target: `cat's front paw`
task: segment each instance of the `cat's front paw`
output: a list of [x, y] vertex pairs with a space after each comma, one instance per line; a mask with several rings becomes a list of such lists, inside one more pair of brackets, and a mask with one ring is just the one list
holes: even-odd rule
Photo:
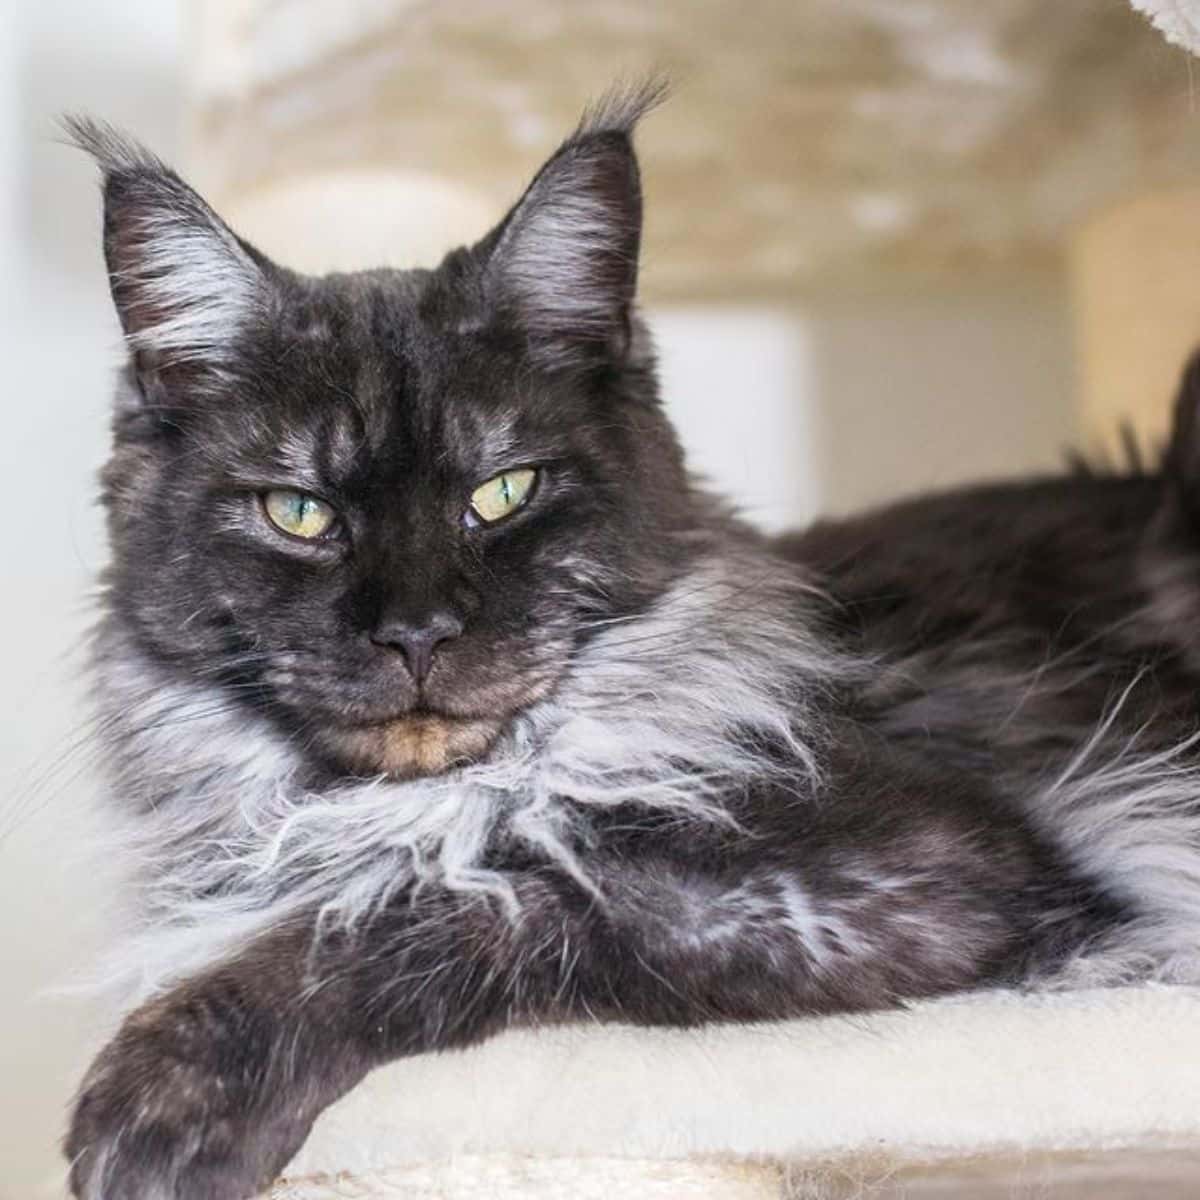
[[135, 1013], [95, 1061], [80, 1090], [65, 1143], [72, 1193], [81, 1200], [245, 1200], [263, 1190], [302, 1143], [310, 1124], [265, 1093], [265, 1073], [250, 1057], [255, 1039], [215, 1041], [193, 1011], [176, 1011], [161, 1002]]

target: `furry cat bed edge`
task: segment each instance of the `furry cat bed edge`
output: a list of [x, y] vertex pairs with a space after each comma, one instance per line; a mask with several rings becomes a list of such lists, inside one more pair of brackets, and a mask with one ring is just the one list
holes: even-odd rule
[[[562, 1195], [566, 1177], [602, 1172], [622, 1174], [623, 1196], [777, 1196], [782, 1164], [837, 1163], [839, 1172], [1001, 1154], [1055, 1154], [1170, 1147], [1200, 1151], [1200, 988], [1141, 987], [1044, 995], [974, 994], [877, 1014], [696, 1030], [579, 1027], [513, 1032], [471, 1050], [405, 1060], [378, 1071], [324, 1115], [273, 1195], [289, 1200], [330, 1195], [365, 1197], [399, 1194], [446, 1197], [477, 1195], [486, 1176], [489, 1195]], [[319, 1180], [335, 1175], [339, 1192]], [[571, 1195], [592, 1194], [573, 1183]]]

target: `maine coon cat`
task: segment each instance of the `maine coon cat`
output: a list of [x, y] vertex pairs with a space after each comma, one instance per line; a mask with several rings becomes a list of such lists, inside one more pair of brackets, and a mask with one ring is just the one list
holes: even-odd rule
[[300, 1145], [316, 1115], [374, 1066], [399, 1055], [468, 1044], [511, 1025], [598, 1019], [681, 1025], [866, 1009], [970, 987], [1200, 976], [1200, 763], [1195, 752], [1200, 681], [1200, 387], [1184, 385], [1174, 440], [1160, 471], [1072, 476], [940, 495], [771, 541], [742, 524], [690, 477], [658, 401], [652, 345], [634, 307], [642, 206], [630, 132], [654, 91], [613, 95], [589, 113], [494, 231], [433, 269], [303, 278], [263, 258], [167, 167], [133, 143], [86, 121], [73, 130], [104, 171], [104, 252], [128, 347], [103, 485], [113, 552], [94, 651], [111, 803], [141, 877], [141, 928], [121, 948], [140, 1000], [83, 1081], [66, 1144], [75, 1195], [90, 1200], [241, 1200], [265, 1185]]

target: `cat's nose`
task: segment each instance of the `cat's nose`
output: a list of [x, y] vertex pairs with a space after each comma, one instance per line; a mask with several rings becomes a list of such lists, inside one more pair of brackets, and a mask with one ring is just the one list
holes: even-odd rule
[[431, 669], [435, 652], [440, 645], [461, 635], [463, 628], [462, 622], [450, 612], [438, 610], [417, 620], [392, 618], [384, 618], [370, 636], [375, 644], [400, 652], [404, 657], [413, 680], [419, 686], [424, 682]]

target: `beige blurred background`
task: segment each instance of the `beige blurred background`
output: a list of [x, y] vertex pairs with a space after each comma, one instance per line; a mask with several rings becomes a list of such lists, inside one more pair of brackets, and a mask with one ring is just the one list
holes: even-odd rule
[[643, 292], [662, 355], [666, 398], [697, 465], [759, 522], [776, 528], [918, 490], [1053, 468], [1066, 445], [1102, 445], [1126, 416], [1151, 444], [1161, 433], [1175, 374], [1200, 332], [1200, 108], [1191, 60], [1119, 0], [595, 0], [192, 0], [11, 0], [0, 12], [0, 296], [4, 335], [4, 585], [0, 607], [0, 1200], [56, 1194], [54, 1139], [99, 1017], [87, 1004], [47, 997], [103, 937], [104, 874], [77, 866], [94, 778], [76, 735], [82, 716], [77, 674], [91, 582], [105, 555], [93, 479], [105, 453], [108, 382], [121, 354], [101, 268], [94, 170], [55, 140], [54, 114], [80, 109], [115, 121], [182, 166], [246, 235], [288, 263], [308, 269], [433, 262], [450, 243], [482, 234], [577, 117], [581, 104], [617, 76], [665, 68], [677, 81], [676, 97], [639, 134], [649, 202]]

